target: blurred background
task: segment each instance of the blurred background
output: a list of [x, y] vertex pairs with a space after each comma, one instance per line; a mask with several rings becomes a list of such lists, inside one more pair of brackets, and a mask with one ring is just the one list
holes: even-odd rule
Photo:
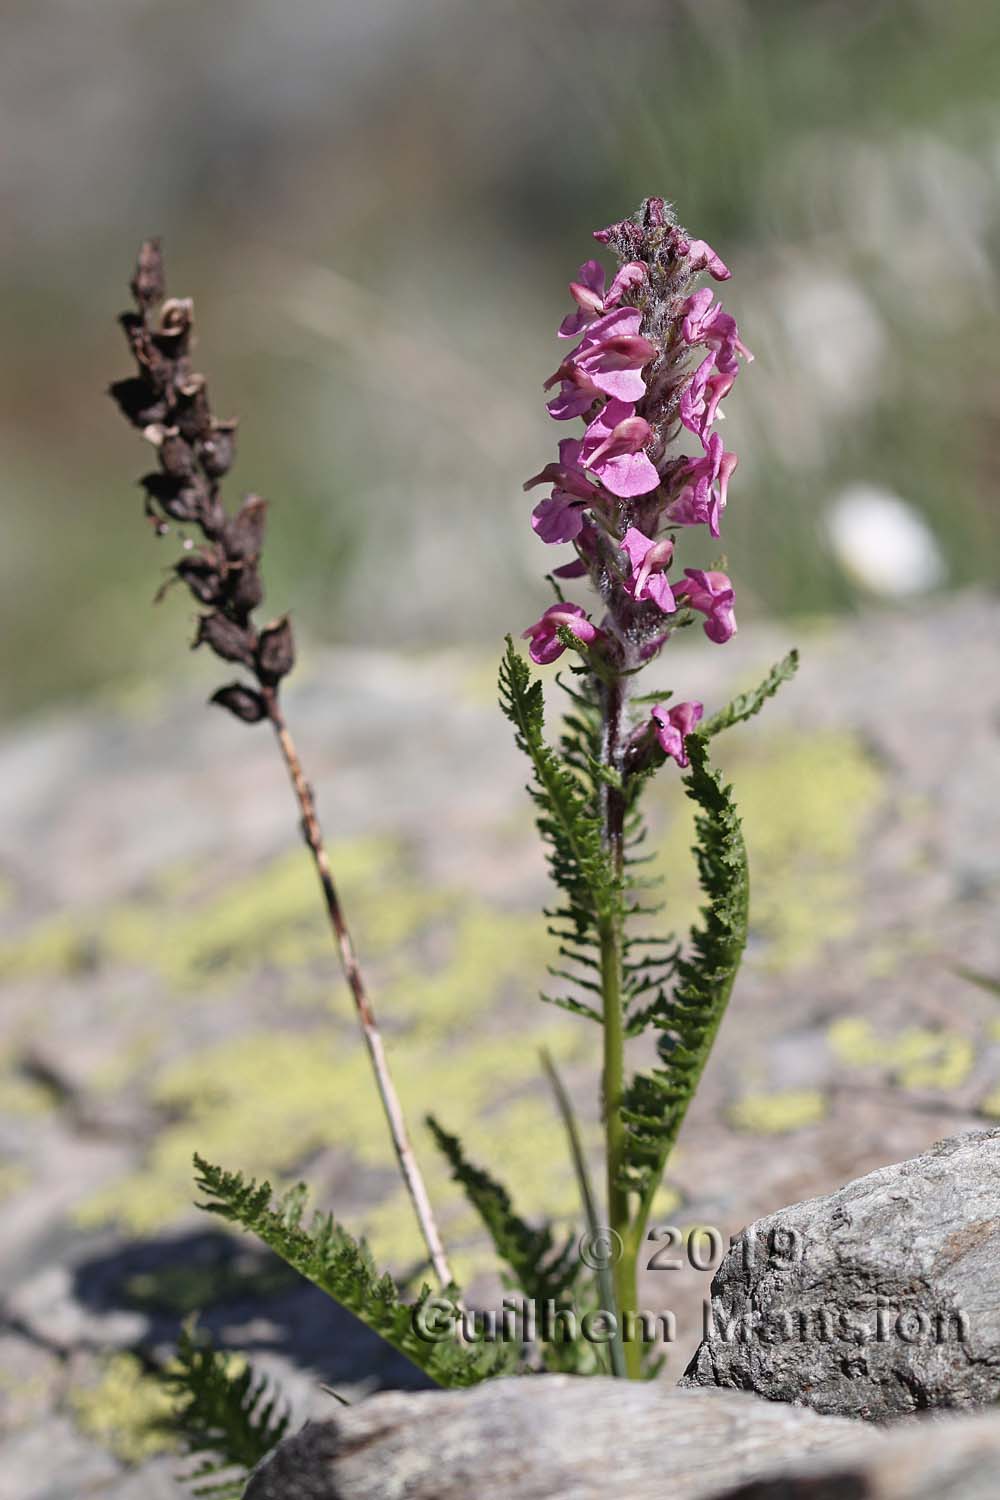
[[103, 393], [130, 366], [115, 323], [139, 238], [163, 235], [172, 291], [195, 298], [205, 368], [219, 413], [242, 418], [236, 484], [273, 500], [267, 561], [270, 605], [294, 608], [301, 631], [316, 641], [415, 645], [495, 640], [547, 602], [520, 481], [550, 458], [555, 438], [540, 386], [558, 358], [554, 332], [592, 228], [628, 213], [646, 192], [671, 197], [682, 222], [715, 245], [735, 272], [725, 296], [757, 358], [731, 406], [727, 444], [741, 454], [724, 539], [747, 611], [770, 616], [852, 610], [864, 601], [996, 578], [999, 544], [989, 513], [997, 482], [1000, 9], [988, 0], [672, 0], [341, 3], [337, 0], [89, 0], [5, 0], [0, 37], [3, 533], [0, 602], [7, 659], [6, 716], [137, 682], [150, 670], [176, 669], [190, 601], [144, 608], [174, 548], [150, 536], [133, 483], [152, 461]]

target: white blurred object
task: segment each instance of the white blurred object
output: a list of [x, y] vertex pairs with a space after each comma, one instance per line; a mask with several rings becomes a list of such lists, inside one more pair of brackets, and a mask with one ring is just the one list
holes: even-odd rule
[[946, 574], [945, 563], [933, 533], [913, 507], [889, 491], [870, 485], [859, 484], [844, 489], [832, 503], [825, 521], [835, 555], [849, 577], [875, 594], [898, 598], [927, 590], [943, 582]]

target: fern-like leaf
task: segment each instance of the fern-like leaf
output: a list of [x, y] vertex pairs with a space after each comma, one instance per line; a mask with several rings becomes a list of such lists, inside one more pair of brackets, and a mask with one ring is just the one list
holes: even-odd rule
[[779, 662], [773, 666], [765, 679], [753, 690], [737, 696], [725, 707], [700, 726], [698, 732], [701, 738], [710, 738], [736, 723], [745, 721], [757, 714], [767, 700], [775, 695], [781, 686], [795, 675], [799, 662], [799, 652], [794, 648]]
[[[379, 1275], [365, 1242], [358, 1242], [329, 1215], [315, 1214], [308, 1229], [304, 1227], [305, 1189], [301, 1187], [275, 1201], [269, 1184], [248, 1180], [239, 1173], [226, 1172], [195, 1155], [198, 1185], [209, 1201], [198, 1206], [256, 1234], [276, 1254], [358, 1318], [442, 1386], [468, 1386], [498, 1374], [509, 1373], [516, 1352], [508, 1346], [466, 1345], [453, 1338], [433, 1343], [420, 1335], [421, 1311], [433, 1294], [426, 1284], [414, 1304], [401, 1302], [396, 1285], [387, 1273]], [[458, 1288], [448, 1288], [446, 1297], [457, 1302]]]
[[691, 930], [689, 952], [676, 960], [676, 982], [672, 995], [661, 994], [647, 1012], [648, 1019], [662, 1032], [658, 1046], [661, 1065], [646, 1073], [637, 1073], [625, 1091], [622, 1113], [627, 1128], [623, 1187], [641, 1194], [645, 1206], [651, 1201], [708, 1058], [727, 1005], [746, 941], [749, 891], [749, 878], [742, 829], [730, 789], [710, 766], [706, 739], [697, 733], [687, 738], [691, 766], [684, 780], [686, 792], [702, 809], [695, 821], [697, 840], [695, 851], [701, 887], [707, 899], [700, 924]]
[[554, 881], [566, 898], [567, 906], [557, 914], [570, 921], [577, 941], [590, 941], [599, 923], [610, 918], [618, 899], [613, 870], [602, 840], [601, 818], [592, 787], [584, 774], [590, 759], [590, 745], [579, 743], [571, 765], [545, 742], [542, 680], [532, 681], [530, 671], [509, 637], [499, 676], [500, 703], [505, 714], [514, 726], [516, 743], [532, 762], [534, 785], [529, 789], [537, 809], [537, 825], [548, 850], [549, 866]]
[[459, 1183], [490, 1234], [499, 1257], [510, 1270], [516, 1287], [541, 1305], [549, 1300], [560, 1302], [571, 1289], [580, 1271], [575, 1239], [572, 1234], [562, 1246], [556, 1246], [550, 1226], [534, 1229], [514, 1211], [509, 1192], [487, 1172], [468, 1161], [458, 1138], [445, 1131], [433, 1117], [427, 1116], [427, 1123], [439, 1148], [449, 1162], [454, 1180]]
[[195, 1495], [217, 1500], [239, 1500], [250, 1471], [287, 1434], [290, 1413], [266, 1377], [256, 1373], [242, 1358], [217, 1351], [203, 1334], [196, 1336], [189, 1325], [182, 1328], [174, 1361], [164, 1373], [163, 1382], [177, 1402], [170, 1429], [182, 1440], [189, 1454], [198, 1456], [198, 1466], [184, 1477]]

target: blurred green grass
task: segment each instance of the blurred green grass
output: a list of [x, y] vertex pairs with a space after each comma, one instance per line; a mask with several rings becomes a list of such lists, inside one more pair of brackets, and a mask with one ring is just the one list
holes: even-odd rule
[[274, 611], [290, 606], [312, 638], [401, 644], [497, 638], [543, 604], [543, 550], [531, 535], [519, 482], [547, 459], [558, 435], [543, 413], [541, 383], [558, 359], [553, 331], [592, 227], [628, 212], [645, 192], [663, 192], [735, 270], [724, 293], [757, 357], [729, 404], [727, 436], [741, 456], [723, 541], [746, 614], [853, 609], [861, 597], [826, 541], [825, 514], [839, 490], [863, 482], [897, 493], [931, 524], [950, 585], [996, 579], [998, 248], [1000, 12], [992, 3], [696, 0], [483, 5], [379, 3], [369, 10], [295, 0], [277, 17], [262, 3], [102, 5], [87, 16], [46, 0], [7, 8], [0, 76], [6, 159], [2, 183], [22, 232], [0, 240], [5, 539], [0, 568], [8, 716], [178, 668], [192, 607], [179, 596], [156, 612], [147, 607], [172, 551], [147, 532], [133, 484], [153, 457], [122, 425], [102, 392], [129, 365], [114, 326], [138, 238], [163, 233], [173, 291], [196, 296], [204, 367], [219, 410], [244, 420], [235, 482], [274, 501], [266, 573]]

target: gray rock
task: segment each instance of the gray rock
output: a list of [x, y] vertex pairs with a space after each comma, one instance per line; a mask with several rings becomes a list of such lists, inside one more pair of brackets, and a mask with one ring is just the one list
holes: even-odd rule
[[884, 1420], [925, 1408], [971, 1407], [1000, 1397], [1000, 1129], [943, 1140], [922, 1156], [871, 1173], [829, 1196], [800, 1203], [757, 1221], [738, 1240], [716, 1272], [704, 1338], [681, 1384], [746, 1388], [775, 1401], [804, 1403], [823, 1413]]
[[771, 1476], [729, 1488], [715, 1500], [994, 1500], [1000, 1492], [1000, 1412], [958, 1416], [928, 1416], [909, 1423], [878, 1446], [815, 1457], [783, 1468]]
[[610, 1494], [627, 1494], [630, 1500], [661, 1500], [668, 1488], [671, 1500], [705, 1500], [721, 1486], [769, 1471], [783, 1458], [848, 1444], [879, 1446], [882, 1438], [851, 1423], [757, 1400], [744, 1394], [677, 1390], [658, 1384], [631, 1383], [596, 1377], [544, 1376], [499, 1380], [465, 1391], [381, 1395], [342, 1411], [324, 1423], [312, 1423], [282, 1445], [256, 1472], [245, 1491], [245, 1500], [443, 1500], [605, 1500]]

